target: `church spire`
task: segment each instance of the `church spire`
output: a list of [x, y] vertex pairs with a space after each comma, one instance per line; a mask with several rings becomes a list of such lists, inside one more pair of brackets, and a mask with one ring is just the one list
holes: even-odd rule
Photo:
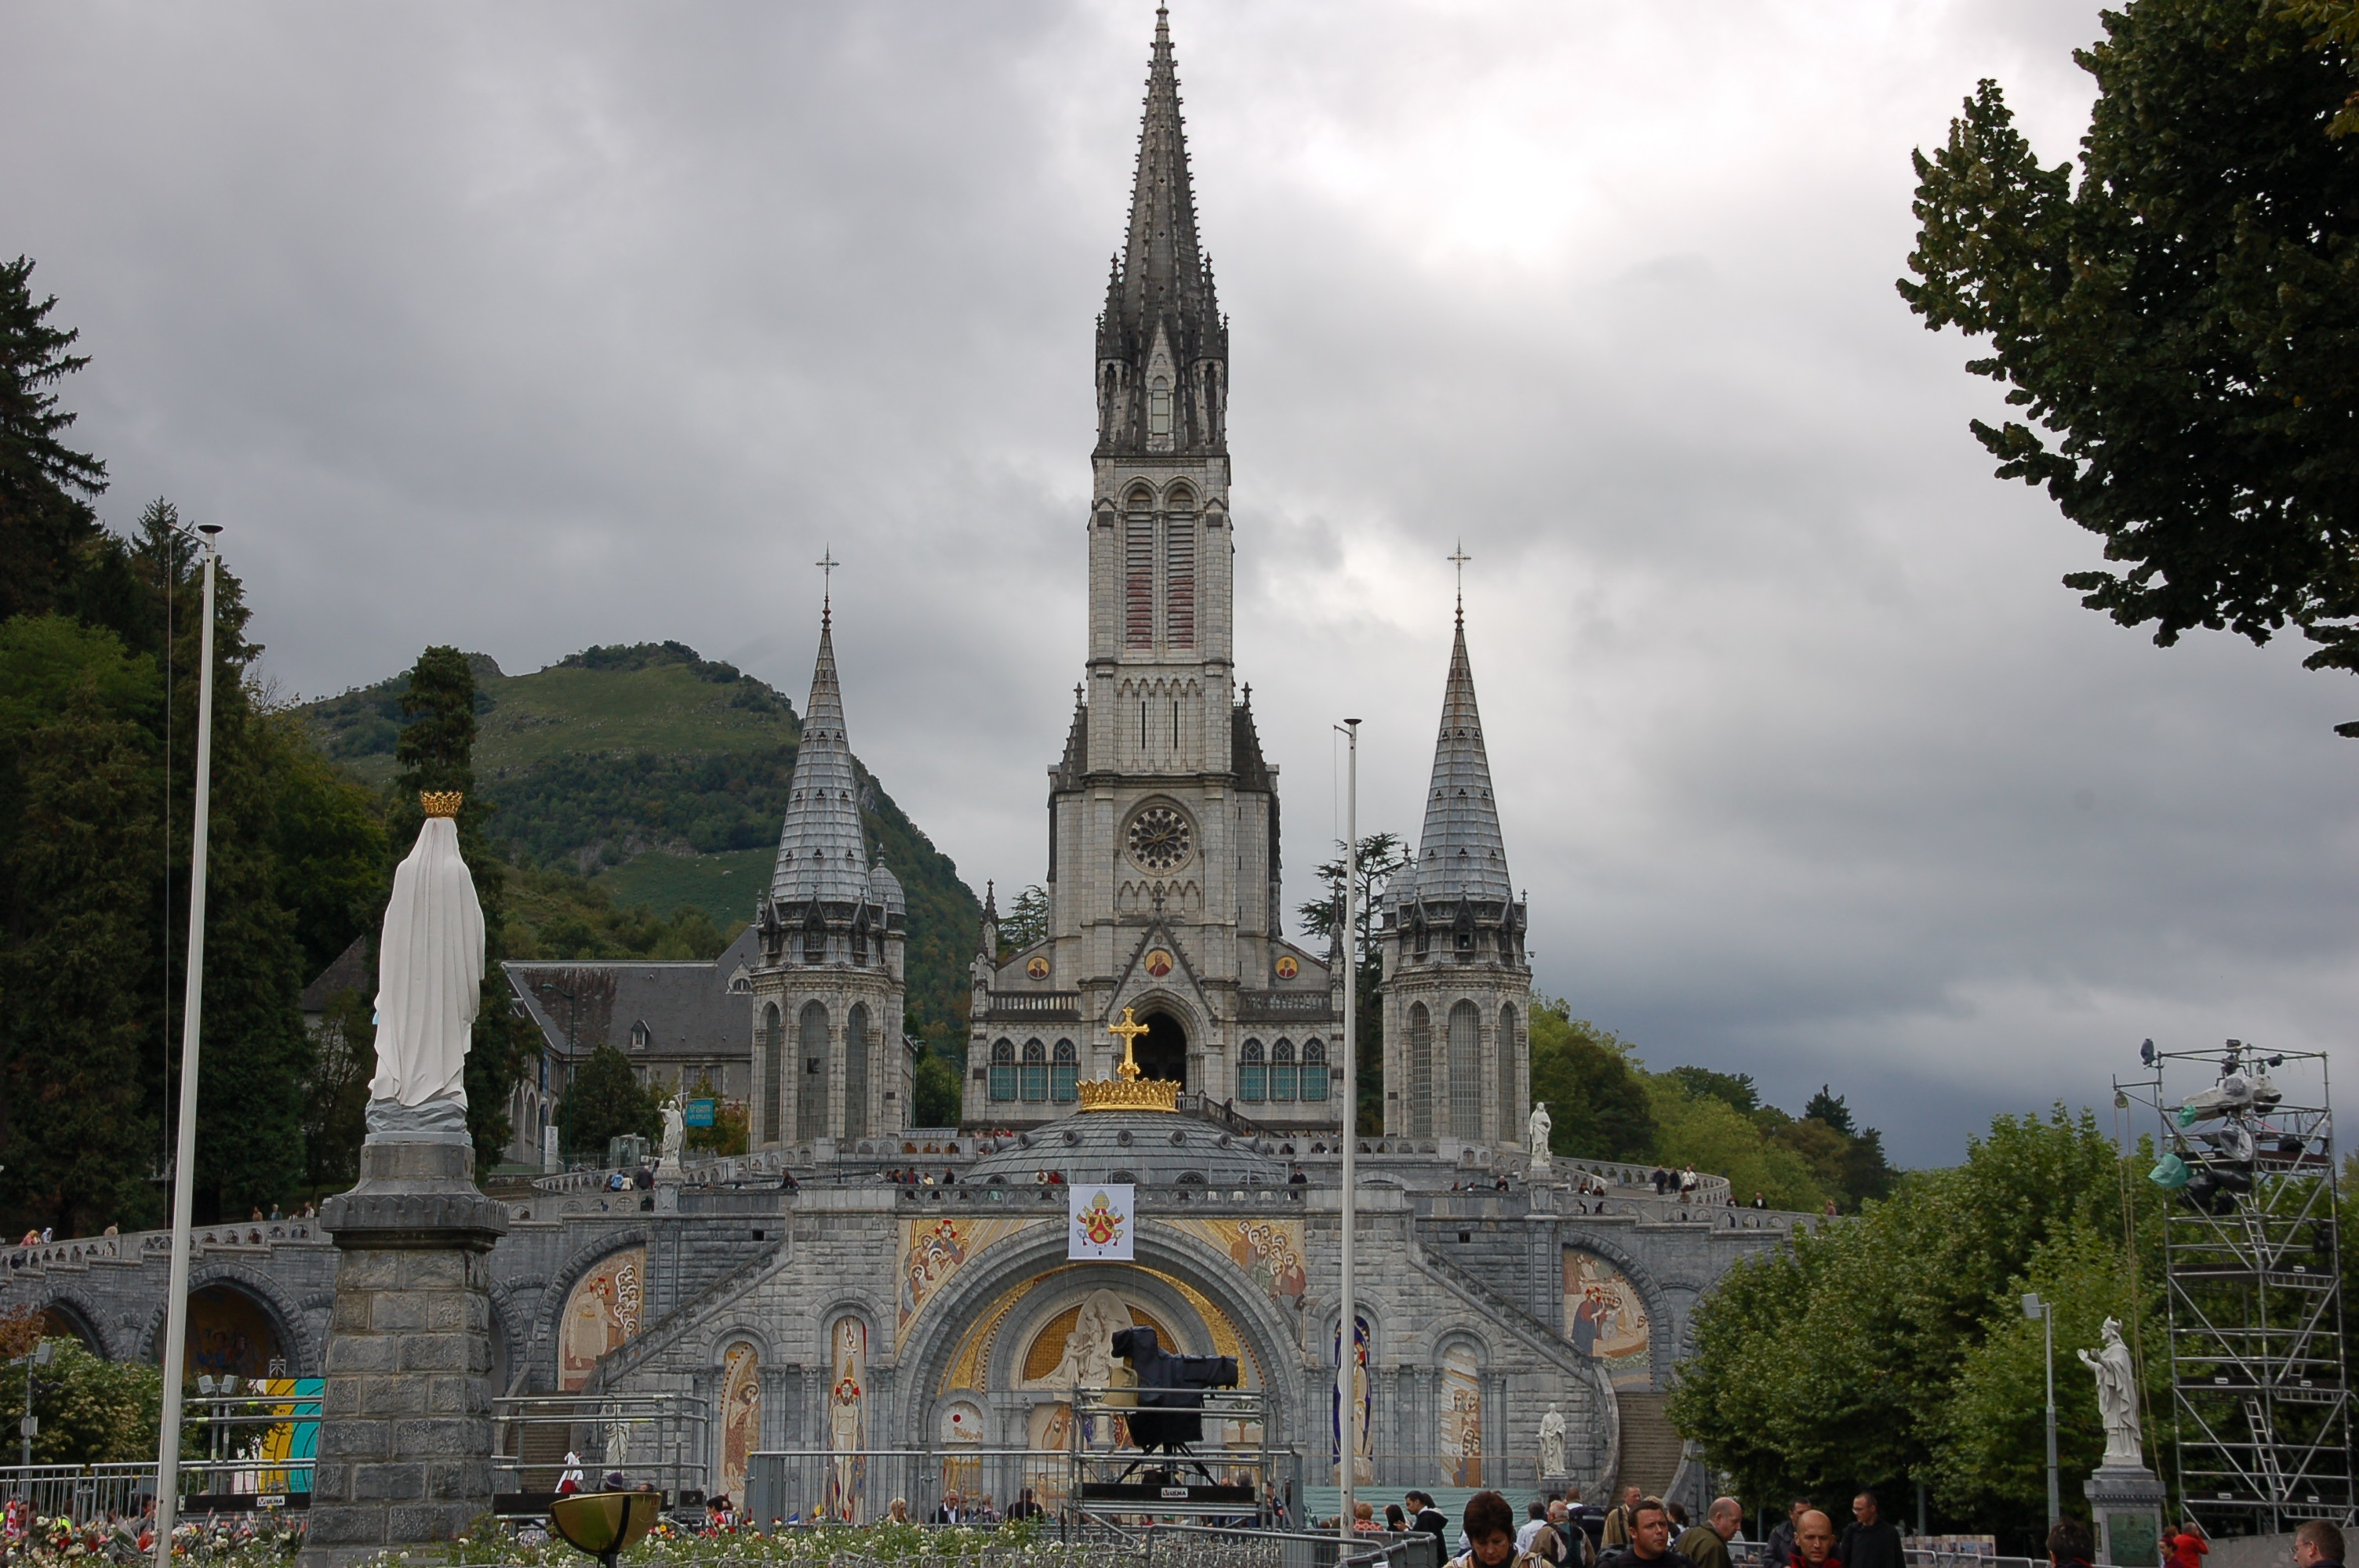
[[1201, 250], [1167, 9], [1158, 8], [1125, 251], [1115, 259], [1098, 332], [1101, 453], [1155, 451], [1224, 452], [1226, 337], [1208, 261]]
[[814, 673], [796, 755], [771, 891], [775, 904], [858, 904], [870, 885], [854, 765], [848, 741], [832, 637], [831, 597], [824, 613]]
[[1429, 905], [1466, 901], [1506, 905], [1512, 894], [1467, 648], [1462, 597], [1459, 608], [1414, 885], [1416, 897]]

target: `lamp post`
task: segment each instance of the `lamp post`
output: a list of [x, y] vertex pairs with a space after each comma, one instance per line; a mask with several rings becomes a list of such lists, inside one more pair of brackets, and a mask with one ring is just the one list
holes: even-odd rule
[[[24, 1414], [20, 1422], [20, 1434], [23, 1465], [28, 1472], [32, 1463], [32, 1442], [38, 1432], [38, 1421], [33, 1411], [37, 1386], [36, 1368], [49, 1366], [54, 1353], [54, 1345], [43, 1338], [34, 1348], [16, 1359], [16, 1364], [24, 1368], [26, 1379]], [[30, 1478], [27, 1475], [27, 1481], [29, 1489]]]
[[1358, 1384], [1355, 1284], [1356, 1013], [1356, 755], [1358, 719], [1346, 719], [1343, 726], [1348, 741], [1346, 806], [1346, 849], [1340, 951], [1344, 964], [1343, 1014], [1343, 1148], [1340, 1203], [1340, 1309], [1338, 1336], [1339, 1530], [1346, 1545], [1353, 1540]]
[[2046, 1378], [2046, 1444], [2048, 1506], [2048, 1521], [2051, 1526], [2060, 1519], [2060, 1498], [2054, 1377], [2052, 1303], [2046, 1303], [2037, 1292], [2027, 1292], [2021, 1300], [2025, 1317], [2043, 1322], [2045, 1333]]
[[204, 535], [200, 687], [190, 866], [191, 880], [181, 1069], [174, 1166], [172, 1228], [159, 1427], [155, 1549], [158, 1568], [171, 1568], [172, 1531], [176, 1521], [182, 1394], [185, 1363], [201, 1033], [214, 668], [215, 592], [218, 525], [199, 525]]
[[560, 1159], [570, 1166], [571, 1138], [572, 1108], [571, 1093], [575, 1065], [575, 1019], [577, 1008], [576, 994], [544, 980], [535, 987], [539, 992], [562, 997], [568, 1003], [568, 1022], [566, 1035], [566, 1054], [567, 1081], [564, 1098], [561, 1101], [560, 1132], [567, 1149], [560, 1151]]

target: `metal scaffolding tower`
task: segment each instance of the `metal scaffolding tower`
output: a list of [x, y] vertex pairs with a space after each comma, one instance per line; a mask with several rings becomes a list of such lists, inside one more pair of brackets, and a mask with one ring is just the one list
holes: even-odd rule
[[[2337, 1174], [2324, 1054], [2267, 1051], [2231, 1039], [2220, 1052], [2147, 1052], [2162, 1125], [2155, 1182], [2172, 1191], [2163, 1231], [2169, 1351], [2177, 1444], [2177, 1486], [2183, 1509], [2228, 1533], [2276, 1533], [2307, 1519], [2352, 1519], [2354, 1496], [2337, 1217]], [[2166, 1070], [2175, 1062], [2196, 1066], [2207, 1087], [2174, 1100], [2164, 1094]]]

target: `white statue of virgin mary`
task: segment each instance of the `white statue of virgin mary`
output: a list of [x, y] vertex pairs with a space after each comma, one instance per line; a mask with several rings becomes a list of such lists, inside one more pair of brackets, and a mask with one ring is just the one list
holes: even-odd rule
[[456, 793], [421, 795], [426, 817], [414, 848], [397, 869], [382, 931], [376, 1014], [376, 1072], [371, 1082], [367, 1122], [370, 1140], [468, 1142], [463, 1068], [478, 1009], [484, 960], [485, 926], [470, 872], [460, 853], [454, 820], [462, 799]]

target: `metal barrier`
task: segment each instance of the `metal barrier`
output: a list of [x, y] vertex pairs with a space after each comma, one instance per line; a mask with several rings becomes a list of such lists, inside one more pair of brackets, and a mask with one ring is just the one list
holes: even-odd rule
[[[756, 1523], [872, 1523], [888, 1518], [892, 1501], [901, 1499], [912, 1522], [973, 1522], [964, 1516], [979, 1509], [985, 1497], [1002, 1518], [1028, 1487], [1038, 1507], [1053, 1515], [1064, 1507], [1071, 1460], [1068, 1450], [998, 1448], [959, 1444], [930, 1450], [838, 1451], [812, 1449], [759, 1451], [748, 1456], [745, 1513]], [[937, 1519], [952, 1492], [962, 1498], [959, 1517]]]
[[[0, 1466], [0, 1498], [27, 1500], [38, 1517], [64, 1517], [78, 1524], [117, 1519], [136, 1519], [145, 1513], [157, 1491], [157, 1467], [152, 1462], [88, 1465]], [[183, 1460], [179, 1467], [183, 1495], [178, 1509], [183, 1517], [219, 1513], [246, 1514], [307, 1508], [313, 1461], [308, 1458], [258, 1465], [253, 1459]]]
[[706, 1462], [709, 1408], [705, 1400], [686, 1395], [562, 1394], [500, 1397], [493, 1400], [495, 1513], [506, 1517], [536, 1517], [546, 1512], [567, 1470], [566, 1454], [576, 1454], [584, 1486], [594, 1487], [607, 1471], [621, 1470], [636, 1484], [654, 1485], [672, 1503], [702, 1501], [707, 1490]]

